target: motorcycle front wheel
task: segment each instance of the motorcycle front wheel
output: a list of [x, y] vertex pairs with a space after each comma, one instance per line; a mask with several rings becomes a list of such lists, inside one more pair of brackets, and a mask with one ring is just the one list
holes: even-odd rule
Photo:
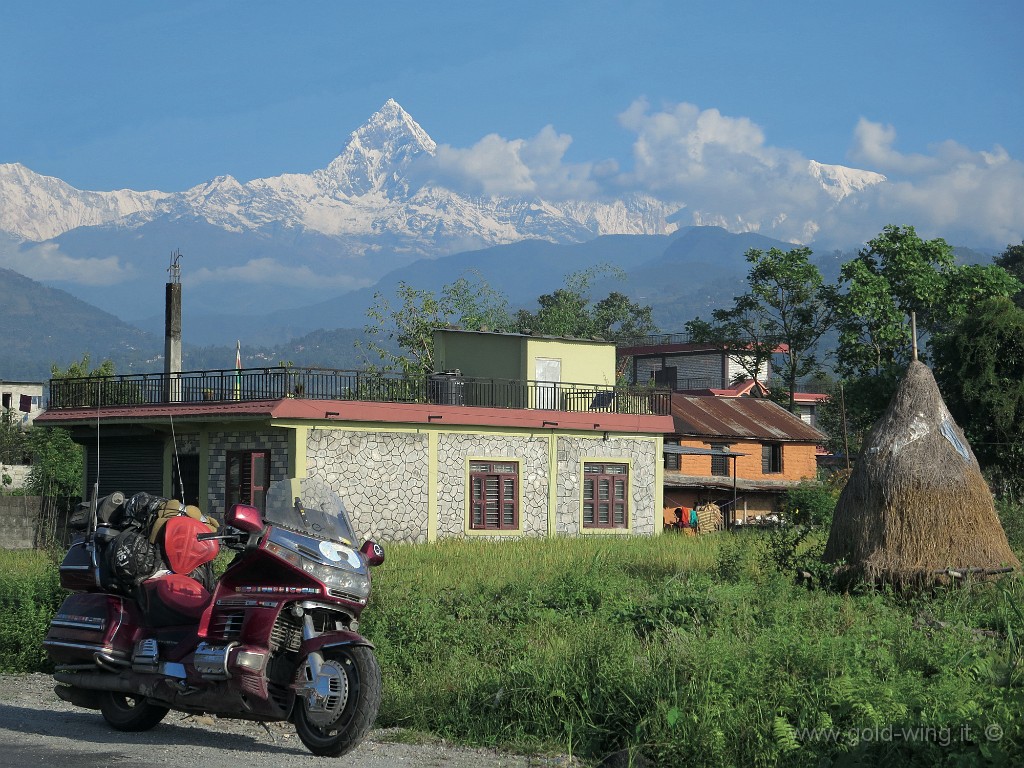
[[380, 667], [371, 649], [363, 646], [347, 646], [326, 650], [318, 679], [314, 680], [309, 664], [305, 663], [298, 669], [297, 682], [301, 685], [315, 684], [319, 695], [301, 696], [294, 704], [293, 721], [299, 738], [312, 753], [319, 756], [336, 757], [346, 754], [360, 743], [372, 726], [380, 705], [382, 688]]
[[101, 713], [109, 725], [118, 730], [134, 732], [148, 730], [156, 726], [165, 716], [169, 712], [169, 708], [149, 703], [143, 698], [107, 691], [99, 691], [98, 696], [98, 701]]

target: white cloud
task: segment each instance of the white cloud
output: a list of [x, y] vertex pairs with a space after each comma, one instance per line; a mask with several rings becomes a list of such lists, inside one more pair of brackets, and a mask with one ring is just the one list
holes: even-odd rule
[[[435, 157], [425, 160], [420, 172], [436, 182], [458, 191], [475, 195], [539, 197], [547, 199], [587, 199], [600, 193], [594, 178], [594, 164], [569, 164], [564, 161], [564, 156], [572, 142], [572, 136], [557, 133], [549, 124], [531, 139], [506, 139], [496, 134], [489, 134], [468, 149], [455, 148], [448, 145], [438, 145]], [[608, 175], [607, 163], [596, 169], [599, 175]]]
[[285, 288], [305, 288], [350, 290], [365, 286], [365, 282], [344, 274], [325, 275], [316, 273], [307, 266], [299, 266], [292, 264], [284, 264], [269, 258], [252, 259], [243, 265], [219, 268], [204, 267], [186, 275], [184, 282], [189, 286], [223, 283], [228, 284], [276, 285]]
[[809, 160], [796, 151], [767, 145], [762, 129], [746, 117], [729, 117], [714, 109], [702, 110], [693, 104], [679, 103], [653, 112], [647, 100], [637, 100], [619, 116], [620, 124], [637, 134], [633, 147], [633, 169], [618, 178], [619, 185], [683, 203], [691, 224], [716, 224], [734, 231], [759, 231], [776, 237], [803, 242], [811, 238], [817, 228], [816, 216], [832, 202], [818, 181], [808, 173]]
[[703, 110], [689, 103], [671, 104], [654, 111], [646, 100], [637, 100], [619, 116], [621, 125], [635, 133], [632, 169], [616, 177], [620, 188], [642, 191], [686, 206], [678, 218], [682, 223], [715, 224], [734, 231], [754, 231], [791, 241], [848, 246], [870, 239], [887, 224], [913, 224], [924, 237], [942, 237], [954, 244], [998, 248], [1024, 239], [1024, 165], [998, 146], [989, 151], [974, 151], [954, 141], [944, 141], [923, 154], [903, 154], [896, 149], [896, 128], [862, 119], [855, 125], [849, 159], [862, 170], [831, 167], [832, 174], [811, 171], [812, 161], [798, 151], [769, 144], [762, 129], [746, 117], [729, 117], [714, 109]]
[[122, 263], [119, 257], [113, 256], [98, 258], [75, 258], [63, 252], [57, 243], [45, 243], [26, 247], [16, 247], [0, 250], [0, 265], [37, 281], [46, 282], [58, 281], [90, 286], [111, 286], [120, 284], [135, 278], [138, 273], [134, 266]]
[[866, 239], [877, 233], [884, 224], [912, 224], [924, 238], [941, 237], [954, 244], [999, 248], [1024, 241], [1024, 165], [998, 146], [989, 151], [975, 151], [953, 141], [945, 141], [932, 148], [929, 154], [903, 154], [894, 149], [896, 130], [861, 118], [855, 130], [850, 157], [858, 161], [870, 161], [889, 176], [889, 182], [872, 188], [844, 201], [831, 212], [822, 228], [839, 237]]

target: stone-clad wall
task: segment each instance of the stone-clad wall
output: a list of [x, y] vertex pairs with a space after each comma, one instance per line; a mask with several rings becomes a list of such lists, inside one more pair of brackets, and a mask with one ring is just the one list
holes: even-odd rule
[[407, 432], [373, 432], [326, 429], [312, 429], [308, 432], [306, 465], [308, 476], [321, 478], [338, 491], [351, 517], [356, 532], [364, 537], [390, 541], [425, 542], [428, 534], [428, 438], [426, 434]]
[[630, 532], [636, 534], [653, 534], [656, 491], [656, 463], [660, 458], [655, 450], [653, 441], [647, 439], [613, 438], [606, 440], [597, 438], [559, 437], [557, 445], [557, 485], [556, 532], [561, 535], [574, 535], [580, 533], [581, 475], [583, 459], [631, 461], [629, 482], [630, 498]]
[[[340, 493], [359, 535], [383, 541], [425, 542], [430, 528], [430, 452], [427, 432], [383, 432], [342, 429], [310, 429], [307, 437], [306, 474], [323, 480]], [[520, 531], [512, 535], [541, 536], [548, 535], [549, 463], [549, 439], [548, 435], [438, 432], [435, 468], [437, 539], [466, 536], [468, 479], [467, 468], [469, 459], [514, 459], [520, 463]], [[581, 460], [587, 459], [630, 462], [630, 532], [638, 534], [653, 534], [656, 509], [656, 444], [651, 439], [622, 437], [609, 439], [559, 436], [557, 442], [556, 532], [560, 535], [580, 534]], [[278, 466], [287, 466], [286, 456], [273, 447], [273, 479], [278, 479]], [[210, 441], [222, 455], [229, 445], [224, 441]], [[223, 473], [223, 455], [216, 471]]]
[[269, 429], [260, 431], [245, 431], [213, 432], [209, 433], [208, 496], [208, 505], [204, 512], [211, 513], [222, 519], [225, 512], [227, 451], [236, 451], [269, 450], [271, 459], [270, 482], [288, 478], [288, 430], [280, 429]]
[[547, 437], [474, 434], [440, 434], [438, 442], [437, 488], [438, 492], [438, 538], [464, 536], [466, 527], [468, 479], [466, 459], [499, 458], [519, 459], [520, 463], [520, 523], [523, 536], [547, 536], [548, 476], [548, 441]]

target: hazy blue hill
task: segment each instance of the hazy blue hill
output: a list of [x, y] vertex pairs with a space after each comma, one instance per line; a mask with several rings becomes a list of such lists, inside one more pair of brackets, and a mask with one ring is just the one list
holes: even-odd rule
[[[580, 244], [556, 244], [546, 241], [532, 240], [459, 253], [436, 259], [422, 259], [390, 272], [373, 286], [348, 292], [327, 300], [307, 303], [294, 309], [273, 311], [255, 315], [243, 307], [235, 315], [205, 312], [206, 307], [193, 307], [193, 314], [183, 321], [183, 334], [197, 344], [221, 344], [232, 338], [277, 344], [319, 328], [362, 328], [367, 321], [366, 310], [373, 304], [375, 292], [392, 298], [399, 283], [403, 282], [418, 289], [437, 291], [461, 277], [480, 278], [507, 297], [513, 308], [534, 302], [539, 295], [564, 285], [566, 275], [603, 263], [611, 263], [626, 269], [658, 256], [673, 239], [668, 236], [603, 236]], [[152, 320], [157, 326], [163, 322], [161, 316]]]
[[[601, 264], [613, 264], [625, 271], [625, 280], [603, 278], [594, 284], [591, 295], [597, 298], [619, 290], [638, 303], [651, 305], [656, 323], [665, 332], [681, 331], [687, 321], [697, 317], [709, 318], [713, 309], [726, 306], [746, 288], [746, 252], [751, 248], [788, 250], [794, 245], [752, 233], [732, 234], [718, 227], [688, 227], [670, 236], [608, 236], [577, 244], [525, 241], [416, 262], [392, 271], [373, 286], [338, 295], [328, 300], [309, 301], [308, 295], [271, 281], [259, 289], [285, 295], [296, 308], [269, 312], [256, 291], [242, 306], [230, 306], [186, 285], [183, 292], [183, 366], [187, 371], [232, 368], [236, 339], [242, 342], [244, 367], [257, 367], [291, 360], [295, 365], [346, 368], [363, 367], [363, 357], [353, 344], [362, 337], [368, 309], [377, 291], [392, 299], [399, 282], [434, 292], [462, 276], [478, 276], [508, 297], [511, 309], [536, 307], [536, 297], [565, 285], [565, 276]], [[88, 352], [95, 363], [112, 358], [118, 372], [162, 370], [164, 285], [170, 253], [162, 243], [176, 242], [184, 254], [182, 266], [188, 274], [192, 249], [217, 247], [192, 241], [168, 222], [152, 222], [153, 227], [134, 246], [153, 263], [152, 272], [133, 289], [93, 288], [101, 308], [8, 270], [0, 270], [0, 379], [48, 379], [51, 363], [65, 366]], [[813, 254], [827, 281], [835, 281], [841, 264], [856, 256], [856, 249]], [[117, 318], [114, 312], [127, 301], [148, 309], [151, 316], [143, 331]], [[956, 247], [957, 262], [988, 264], [993, 255]], [[305, 235], [295, 232], [295, 249], [305, 247]], [[85, 239], [94, 234], [90, 229], [66, 235]], [[249, 256], [259, 258], [258, 237]]]
[[[111, 226], [81, 227], [40, 245], [24, 244], [21, 249], [58, 246], [64, 252], [92, 258], [116, 257], [131, 277], [115, 286], [72, 284], [60, 281], [57, 276], [47, 283], [73, 292], [76, 296], [163, 338], [163, 290], [172, 251], [180, 250], [183, 280], [189, 288], [182, 297], [185, 318], [209, 314], [257, 315], [267, 308], [297, 307], [341, 293], [338, 287], [309, 281], [301, 288], [286, 286], [272, 274], [261, 276], [255, 268], [251, 277], [242, 275], [250, 262], [273, 262], [321, 275], [342, 275], [358, 285], [408, 260], [382, 249], [367, 257], [344, 256], [338, 239], [300, 228], [273, 227], [258, 231], [229, 231], [192, 216], [164, 216], [134, 228]], [[223, 285], [203, 279], [205, 272], [239, 269], [238, 290], [231, 306], [225, 307]]]
[[78, 299], [63, 290], [49, 287], [10, 270], [0, 269], [0, 378], [36, 380], [49, 379], [51, 364], [66, 367], [88, 351], [94, 364], [109, 358], [116, 362], [122, 371], [162, 352], [162, 341], [120, 320], [110, 313]]

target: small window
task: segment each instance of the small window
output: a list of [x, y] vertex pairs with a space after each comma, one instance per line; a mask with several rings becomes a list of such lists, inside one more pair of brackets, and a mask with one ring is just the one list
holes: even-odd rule
[[12, 408], [12, 393], [6, 392], [2, 394], [2, 408], [9, 410]]
[[628, 465], [616, 463], [585, 463], [583, 485], [583, 529], [620, 528], [628, 528]]
[[[666, 452], [664, 465], [666, 470], [671, 470], [676, 471], [680, 470], [681, 455], [677, 453]], [[681, 442], [677, 439], [666, 439], [663, 443], [667, 446], [679, 446]]]
[[762, 445], [762, 474], [782, 473], [782, 445], [777, 443]]
[[250, 504], [265, 512], [266, 494], [270, 479], [270, 452], [265, 450], [254, 451], [227, 451], [227, 475], [226, 480], [225, 509], [230, 509], [235, 503]]
[[510, 461], [489, 462], [473, 460], [470, 464], [470, 529], [475, 530], [517, 530], [519, 526], [518, 511], [518, 463]]
[[[711, 474], [714, 476], [722, 476], [727, 477], [731, 476], [730, 469], [730, 457], [726, 456], [713, 454], [711, 458]], [[728, 452], [730, 448], [729, 444], [711, 443], [711, 449], [715, 451], [723, 451]]]

